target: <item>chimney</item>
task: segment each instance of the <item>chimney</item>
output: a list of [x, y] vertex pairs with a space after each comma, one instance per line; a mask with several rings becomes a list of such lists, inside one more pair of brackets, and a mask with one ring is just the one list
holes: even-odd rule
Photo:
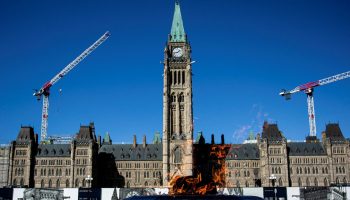
[[143, 138], [143, 148], [146, 148], [146, 135], [144, 135]]
[[211, 137], [211, 144], [215, 144], [214, 134], [212, 134]]
[[136, 148], [136, 143], [137, 145], [136, 140], [136, 135], [134, 135], [133, 138], [133, 148]]
[[221, 134], [221, 143], [222, 145], [225, 144], [224, 134]]

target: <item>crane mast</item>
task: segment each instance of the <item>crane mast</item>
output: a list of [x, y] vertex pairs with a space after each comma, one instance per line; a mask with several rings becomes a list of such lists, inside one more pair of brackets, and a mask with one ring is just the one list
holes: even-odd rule
[[36, 96], [39, 101], [43, 95], [42, 119], [41, 124], [41, 142], [43, 142], [46, 140], [48, 123], [48, 114], [49, 102], [50, 88], [73, 69], [83, 60], [106, 40], [107, 40], [110, 35], [110, 34], [107, 30], [107, 32], [103, 34], [100, 38], [89, 47], [77, 57], [64, 68], [49, 81], [44, 84], [40, 89], [33, 94], [33, 96]]
[[331, 83], [348, 78], [350, 78], [350, 71], [348, 71], [343, 73], [332, 76], [316, 81], [311, 82], [298, 86], [295, 88], [291, 90], [287, 91], [283, 89], [279, 94], [279, 95], [283, 96], [287, 99], [285, 100], [289, 100], [291, 99], [291, 95], [298, 92], [303, 91], [306, 93], [307, 97], [308, 112], [309, 120], [309, 124], [310, 132], [309, 136], [316, 136], [316, 123], [315, 116], [314, 101], [313, 92], [315, 87], [325, 85]]

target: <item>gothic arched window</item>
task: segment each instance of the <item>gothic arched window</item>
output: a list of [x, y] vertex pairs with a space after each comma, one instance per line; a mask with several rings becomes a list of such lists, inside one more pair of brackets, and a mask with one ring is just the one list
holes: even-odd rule
[[174, 83], [176, 86], [177, 82], [177, 72], [175, 70], [174, 74], [173, 79], [174, 77]]
[[284, 186], [283, 185], [282, 177], [281, 179], [280, 177], [278, 182], [280, 187]]
[[182, 84], [185, 84], [185, 72], [183, 70], [182, 75]]
[[310, 186], [310, 182], [308, 177], [306, 180], [306, 186]]
[[69, 179], [67, 179], [66, 182], [66, 188], [69, 188], [70, 186]]
[[314, 186], [318, 186], [318, 181], [316, 177], [314, 180]]
[[324, 178], [324, 186], [328, 186], [328, 182], [327, 178]]
[[75, 183], [75, 187], [79, 187], [79, 179], [76, 179]]
[[236, 187], [240, 187], [240, 183], [237, 179], [236, 183]]
[[52, 181], [53, 180], [49, 179], [48, 187], [51, 188], [52, 188]]
[[181, 163], [182, 159], [182, 153], [180, 147], [177, 147], [174, 151], [174, 163]]
[[60, 186], [60, 180], [58, 178], [56, 182], [56, 187], [59, 188]]
[[299, 176], [298, 182], [298, 186], [301, 187], [302, 186], [302, 182], [300, 177]]

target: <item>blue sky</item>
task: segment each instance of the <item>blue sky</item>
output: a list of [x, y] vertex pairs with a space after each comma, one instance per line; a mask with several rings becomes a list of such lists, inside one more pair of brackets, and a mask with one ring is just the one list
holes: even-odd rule
[[[51, 89], [48, 135], [74, 135], [80, 127], [94, 120], [97, 133], [103, 135], [108, 131], [114, 142], [131, 142], [133, 133], [137, 135], [139, 143], [144, 134], [150, 143], [155, 131], [162, 131], [162, 78], [163, 66], [159, 63], [163, 58], [163, 50], [171, 27], [174, 5], [172, 0], [134, 1], [29, 1], [21, 0], [17, 1], [0, 1], [0, 68], [0, 143], [7, 143], [16, 137], [21, 125], [31, 125], [39, 135], [42, 103], [32, 96], [33, 89], [38, 89], [83, 51], [108, 29], [112, 35], [108, 40]], [[303, 140], [309, 131], [307, 113], [306, 95], [302, 93], [295, 94], [290, 102], [277, 95], [282, 88], [291, 89], [298, 85], [350, 70], [350, 1], [304, 1], [300, 0], [270, 1], [233, 1], [229, 0], [213, 1], [206, 0], [198, 1], [182, 0], [181, 6], [185, 29], [192, 47], [192, 57], [196, 62], [193, 66], [193, 95], [195, 134], [202, 130], [208, 142], [213, 132], [219, 142], [219, 135], [224, 134], [227, 142], [237, 143], [245, 139], [250, 131], [260, 132], [264, 120], [276, 123], [288, 139]], [[345, 137], [350, 136], [350, 79], [317, 88], [314, 93], [318, 138], [328, 122], [339, 122]]]

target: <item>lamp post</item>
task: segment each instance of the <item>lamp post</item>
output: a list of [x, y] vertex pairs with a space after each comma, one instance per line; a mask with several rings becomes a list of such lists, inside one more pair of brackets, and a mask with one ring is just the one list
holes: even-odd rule
[[277, 178], [274, 174], [270, 174], [272, 175], [268, 178], [270, 179], [272, 183], [272, 187], [274, 187], [274, 192], [275, 198], [273, 199], [277, 199], [277, 189], [275, 187], [275, 182]]
[[93, 178], [89, 175], [85, 178], [85, 179], [88, 184], [88, 187], [91, 188]]

